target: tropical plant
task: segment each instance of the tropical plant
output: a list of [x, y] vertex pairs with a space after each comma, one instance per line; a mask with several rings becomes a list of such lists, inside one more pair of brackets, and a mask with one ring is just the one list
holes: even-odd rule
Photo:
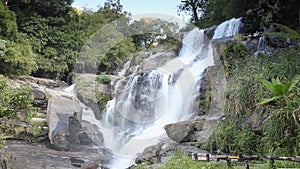
[[273, 95], [273, 97], [269, 98], [264, 98], [261, 102], [257, 103], [260, 105], [265, 104], [275, 101], [276, 101], [282, 98], [291, 97], [292, 97], [292, 90], [300, 80], [300, 76], [296, 76], [294, 79], [286, 83], [282, 83], [279, 78], [273, 78], [272, 77], [271, 82], [261, 78], [259, 78], [260, 80], [263, 84]]

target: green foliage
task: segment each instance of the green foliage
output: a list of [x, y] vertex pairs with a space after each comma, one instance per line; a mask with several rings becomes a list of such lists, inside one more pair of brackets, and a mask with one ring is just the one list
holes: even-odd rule
[[192, 16], [191, 21], [198, 22], [199, 20], [199, 15], [203, 14], [204, 11], [205, 13], [206, 8], [209, 3], [208, 4], [208, 0], [187, 0], [185, 1], [181, 1], [180, 5], [178, 7], [178, 12], [183, 12], [187, 13]]
[[286, 32], [268, 32], [264, 33], [265, 35], [270, 36], [276, 36], [280, 37], [285, 38], [300, 39], [300, 34], [296, 31], [292, 29], [287, 26], [281, 24], [275, 23], [272, 24], [274, 25], [281, 30], [283, 30]]
[[97, 104], [98, 104], [100, 111], [103, 111], [106, 107], [107, 102], [111, 100], [111, 97], [108, 95], [100, 91], [96, 91], [95, 95]]
[[7, 41], [3, 40], [0, 42], [1, 44], [1, 48], [0, 50], [2, 54], [0, 56], [0, 73], [8, 75], [12, 74], [17, 75], [27, 75], [31, 73], [36, 67], [31, 50], [31, 49], [30, 45], [26, 44], [26, 42], [20, 43], [16, 43], [12, 41]]
[[7, 117], [5, 118], [19, 119], [18, 115], [23, 114], [24, 117], [26, 121], [29, 121], [31, 117], [35, 114], [35, 110], [32, 106], [30, 101], [31, 97], [32, 91], [28, 86], [15, 87], [11, 87], [13, 86], [9, 80], [4, 77], [4, 76], [0, 75], [0, 118]]
[[227, 168], [227, 164], [222, 163], [206, 162], [205, 161], [201, 162], [201, 161], [199, 162], [192, 160], [193, 159], [189, 156], [184, 155], [179, 153], [176, 153], [176, 154], [172, 156], [172, 158], [162, 167], [158, 169], [182, 169], [186, 168], [191, 169], [197, 169], [201, 168], [210, 169], [214, 169]]
[[[0, 149], [2, 149], [5, 142], [4, 135], [2, 132], [0, 134]], [[3, 130], [2, 123], [0, 126], [0, 130], [1, 132]]]
[[277, 77], [283, 81], [291, 81], [296, 75], [300, 74], [300, 66], [298, 54], [294, 51], [286, 51], [288, 52], [283, 52], [269, 56], [265, 55], [260, 55], [258, 59], [251, 59], [247, 62], [241, 61], [236, 64], [235, 68], [226, 73], [231, 75], [228, 81], [228, 91], [227, 98], [229, 101], [227, 105], [227, 112], [235, 112], [241, 114], [245, 114], [250, 113], [263, 98], [267, 98], [269, 94], [268, 92], [264, 90], [264, 86], [259, 79], [261, 78], [266, 79], [271, 79]]
[[225, 120], [220, 122], [212, 136], [208, 140], [207, 144], [203, 145], [202, 146], [207, 148], [211, 150], [215, 150], [217, 149], [222, 152], [229, 153], [235, 153], [242, 152], [246, 154], [252, 154], [257, 153], [257, 147], [260, 143], [260, 137], [258, 136], [247, 127], [243, 128], [242, 129], [238, 127], [238, 122], [236, 117], [232, 116], [227, 116]]
[[16, 37], [17, 31], [17, 26], [15, 14], [11, 11], [5, 6], [4, 6], [2, 2], [0, 2], [0, 38], [9, 38], [11, 40]]
[[291, 96], [292, 93], [290, 93], [292, 90], [296, 85], [299, 82], [300, 78], [299, 78], [300, 76], [297, 76], [299, 77], [295, 77], [292, 81], [290, 81], [284, 84], [281, 82], [279, 78], [272, 78], [270, 82], [264, 79], [260, 78], [260, 80], [269, 91], [273, 93], [273, 97], [271, 98], [264, 98], [261, 102], [257, 103], [261, 105], [263, 104], [267, 104], [267, 103], [279, 100], [284, 97], [288, 97]]
[[169, 22], [161, 19], [153, 18], [143, 18], [138, 21], [134, 21], [130, 26], [130, 30], [132, 38], [137, 50], [146, 49], [148, 49], [152, 47], [155, 42], [159, 43], [161, 45], [174, 45], [179, 40], [173, 39], [177, 36], [176, 33], [177, 33], [179, 28], [177, 23]]
[[245, 33], [253, 32], [260, 30], [264, 30], [269, 24], [274, 22], [283, 24], [288, 26], [294, 29], [299, 29], [299, 12], [298, 7], [295, 11], [295, 6], [300, 7], [300, 1], [296, 0], [279, 0], [275, 1], [259, 0], [209, 0], [211, 1], [203, 0], [188, 0], [186, 1], [182, 1], [178, 6], [178, 12], [185, 12], [191, 16], [191, 21], [195, 23], [196, 26], [203, 28], [218, 24], [224, 21], [232, 18], [236, 18], [243, 17], [243, 28]]
[[226, 45], [224, 52], [223, 62], [226, 70], [229, 74], [230, 72], [230, 70], [235, 69], [241, 61], [245, 61], [245, 62], [251, 57], [251, 53], [249, 49], [246, 46], [239, 42], [231, 41]]
[[55, 78], [61, 78], [64, 74], [66, 72], [70, 71], [75, 63], [77, 58], [77, 53], [82, 43], [81, 37], [77, 35], [78, 33], [76, 29], [75, 21], [77, 16], [74, 14], [72, 14], [74, 20], [69, 21], [65, 18], [54, 18], [52, 17], [44, 18], [38, 15], [29, 16], [28, 18], [23, 18], [23, 19], [20, 25], [20, 30], [25, 33], [30, 41], [30, 43], [36, 56], [35, 58], [37, 65], [38, 70], [33, 74], [40, 77]]
[[[251, 129], [244, 128], [240, 129], [235, 122], [230, 123], [225, 121], [220, 123], [222, 129], [213, 137], [210, 147], [213, 149], [220, 149], [232, 152], [243, 151], [263, 153], [269, 152], [278, 155], [283, 155], [288, 156], [299, 155], [299, 126], [300, 122], [299, 119], [300, 115], [299, 104], [300, 99], [298, 78], [300, 73], [300, 66], [299, 57], [296, 51], [285, 51], [271, 55], [260, 55], [255, 59], [251, 59], [246, 62], [242, 60], [237, 62], [235, 68], [230, 70], [228, 81], [226, 108], [226, 112], [230, 112], [235, 118], [241, 119], [255, 111], [266, 114], [270, 114], [264, 122], [262, 133], [258, 134], [252, 135]], [[268, 102], [272, 100], [275, 104], [267, 104], [259, 105], [258, 103], [264, 98], [269, 98], [271, 93], [271, 98]], [[251, 149], [251, 151], [243, 149], [239, 144], [247, 146], [247, 141], [249, 145], [260, 145]], [[251, 140], [257, 142], [257, 144], [252, 143]], [[234, 132], [234, 136], [230, 135]], [[266, 80], [259, 80], [261, 79], [268, 79]]]
[[102, 84], [108, 84], [112, 81], [111, 80], [110, 76], [104, 73], [103, 73], [99, 75], [98, 75], [95, 80], [98, 82]]
[[35, 69], [35, 64], [32, 53], [31, 48], [25, 36], [19, 33], [17, 28], [16, 17], [14, 13], [1, 3], [0, 4], [0, 60], [0, 74], [4, 74], [27, 75], [31, 73], [31, 71]]
[[149, 167], [147, 163], [145, 162], [141, 163], [140, 162], [137, 166], [133, 166], [130, 168], [135, 169], [149, 169]]

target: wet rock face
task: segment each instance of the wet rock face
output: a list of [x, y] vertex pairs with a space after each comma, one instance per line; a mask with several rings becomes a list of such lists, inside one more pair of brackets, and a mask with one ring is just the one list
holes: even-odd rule
[[214, 35], [215, 29], [218, 27], [216, 26], [211, 26], [213, 27], [208, 27], [210, 28], [205, 29], [204, 34], [206, 35], [208, 39], [212, 39]]

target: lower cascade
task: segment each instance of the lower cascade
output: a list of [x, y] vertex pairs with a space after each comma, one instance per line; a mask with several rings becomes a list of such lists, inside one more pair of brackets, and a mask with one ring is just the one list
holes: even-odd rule
[[[210, 40], [205, 35], [205, 30], [201, 30], [195, 28], [184, 36], [183, 43], [179, 56], [166, 63], [164, 66], [154, 69], [147, 70], [139, 73], [136, 72], [117, 81], [114, 87], [114, 98], [108, 102], [101, 122], [97, 121], [89, 109], [85, 107], [86, 111], [83, 115], [84, 119], [98, 125], [100, 127], [104, 137], [105, 146], [113, 151], [114, 159], [109, 167], [115, 169], [119, 169], [126, 168], [132, 165], [137, 154], [142, 152], [147, 147], [157, 144], [162, 139], [167, 137], [163, 127], [168, 124], [191, 119], [196, 113], [194, 105], [195, 100], [198, 94], [201, 83], [201, 78], [206, 68], [214, 65], [214, 50]], [[216, 29], [214, 38], [218, 38], [231, 36], [238, 32], [240, 24], [240, 19], [231, 19]], [[217, 117], [219, 115], [212, 115]]]

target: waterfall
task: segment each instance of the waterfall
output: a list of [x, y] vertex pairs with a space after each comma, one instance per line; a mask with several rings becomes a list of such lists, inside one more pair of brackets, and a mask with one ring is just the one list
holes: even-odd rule
[[213, 39], [219, 39], [221, 38], [234, 36], [239, 30], [241, 25], [241, 18], [235, 19], [237, 18], [233, 18], [220, 24], [215, 31]]
[[265, 52], [265, 36], [263, 36], [259, 38], [257, 49], [257, 52]]
[[[145, 71], [141, 73], [135, 73], [127, 77], [124, 77], [117, 82], [114, 91], [115, 95], [113, 99], [106, 104], [106, 111], [103, 118], [103, 127], [102, 132], [104, 136], [106, 147], [112, 150], [115, 156], [113, 164], [109, 167], [118, 169], [127, 167], [131, 165], [137, 153], [141, 153], [145, 148], [158, 143], [161, 138], [166, 137], [163, 127], [168, 124], [189, 119], [195, 114], [194, 109], [194, 102], [199, 90], [201, 76], [207, 67], [214, 65], [213, 52], [213, 48], [209, 39], [205, 36], [204, 31], [196, 28], [185, 35], [182, 48], [178, 57], [170, 61], [163, 66], [156, 69]], [[240, 19], [232, 19], [221, 24], [215, 31], [213, 39], [221, 38], [235, 35], [238, 31], [241, 23]], [[125, 69], [120, 74], [125, 76]], [[128, 67], [128, 63], [123, 67]]]

